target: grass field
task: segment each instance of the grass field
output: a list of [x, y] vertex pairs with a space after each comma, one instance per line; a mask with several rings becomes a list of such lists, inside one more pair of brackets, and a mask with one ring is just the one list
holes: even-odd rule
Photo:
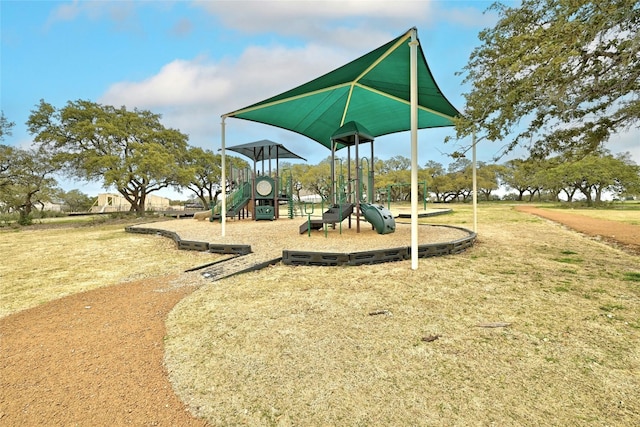
[[[326, 268], [279, 266], [206, 285], [182, 301], [169, 316], [165, 360], [175, 389], [196, 414], [218, 425], [639, 425], [640, 413], [640, 259], [533, 216], [516, 212], [506, 205], [480, 206], [478, 245], [461, 255], [420, 260], [419, 271], [411, 271], [409, 262], [362, 267]], [[471, 207], [455, 205], [452, 215], [431, 218], [429, 222], [472, 227]]]
[[174, 242], [164, 237], [135, 235], [124, 231], [125, 224], [120, 223], [114, 224], [96, 224], [92, 226], [36, 229], [32, 228], [0, 228], [0, 252], [2, 256], [0, 267], [0, 317], [71, 294], [140, 278], [174, 273], [215, 260], [217, 256], [213, 254], [182, 251], [178, 251]]
[[[517, 212], [505, 204], [480, 204], [477, 245], [461, 255], [420, 260], [417, 272], [410, 269], [410, 261], [372, 266], [330, 268], [277, 266], [215, 282], [208, 282], [176, 306], [167, 320], [165, 363], [176, 392], [192, 411], [215, 425], [603, 425], [632, 426], [640, 423], [640, 258], [621, 251], [534, 216]], [[0, 316], [76, 292], [138, 278], [173, 273], [213, 260], [214, 255], [177, 251], [170, 239], [125, 233], [121, 224], [78, 228], [0, 230]], [[452, 205], [453, 213], [424, 220], [430, 223], [473, 227], [470, 205]]]

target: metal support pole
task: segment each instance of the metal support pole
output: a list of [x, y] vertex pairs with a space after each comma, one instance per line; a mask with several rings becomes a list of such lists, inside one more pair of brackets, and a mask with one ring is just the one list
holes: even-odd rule
[[222, 193], [221, 216], [221, 236], [225, 238], [226, 232], [226, 167], [225, 140], [225, 116], [222, 116], [221, 127], [221, 185]]
[[360, 216], [361, 212], [360, 207], [361, 191], [361, 187], [360, 177], [361, 173], [359, 159], [359, 137], [357, 133], [355, 135], [355, 151], [356, 173], [356, 188], [355, 192], [356, 200], [356, 232], [360, 234]]
[[336, 184], [335, 161], [335, 141], [331, 140], [331, 144], [331, 190], [330, 199], [333, 205], [336, 203]]
[[370, 186], [369, 191], [369, 197], [368, 201], [369, 203], [373, 203], [375, 202], [374, 197], [375, 199], [375, 181], [374, 183], [375, 178], [374, 169], [375, 169], [374, 162], [374, 147], [373, 145], [374, 141], [371, 141], [371, 151], [370, 176], [370, 181], [368, 185]]
[[419, 43], [417, 40], [417, 30], [414, 28], [411, 35], [410, 50], [410, 113], [411, 135], [411, 266], [412, 270], [418, 270], [418, 199], [419, 195], [418, 184], [418, 159], [417, 140], [418, 118], [418, 89], [417, 62], [417, 50]]
[[477, 168], [476, 145], [476, 134], [474, 129], [472, 137], [472, 168], [473, 204], [473, 231], [477, 233]]

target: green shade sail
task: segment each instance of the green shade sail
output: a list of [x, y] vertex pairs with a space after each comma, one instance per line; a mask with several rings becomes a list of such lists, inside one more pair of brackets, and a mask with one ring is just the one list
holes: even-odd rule
[[249, 158], [255, 162], [267, 160], [284, 158], [299, 159], [306, 161], [306, 159], [294, 153], [281, 144], [268, 140], [262, 140], [238, 145], [230, 147], [226, 147], [226, 149], [239, 153]]
[[[255, 104], [223, 115], [272, 125], [304, 135], [330, 149], [332, 135], [343, 125], [352, 121], [362, 124], [373, 137], [410, 130], [410, 42], [413, 28], [404, 34], [367, 54], [333, 71], [300, 86]], [[427, 128], [453, 126], [452, 119], [460, 114], [440, 91], [429, 69], [422, 49], [418, 45], [418, 128]], [[344, 147], [338, 142], [337, 150]]]
[[350, 121], [341, 126], [331, 137], [331, 139], [341, 145], [355, 145], [356, 134], [360, 143], [369, 142], [373, 142], [374, 138], [371, 132], [358, 122]]

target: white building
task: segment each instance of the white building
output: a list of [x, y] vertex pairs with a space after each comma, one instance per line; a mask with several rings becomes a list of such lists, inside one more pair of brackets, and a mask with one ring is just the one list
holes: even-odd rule
[[[103, 193], [98, 195], [97, 199], [90, 211], [96, 213], [115, 212], [127, 212], [131, 210], [131, 205], [122, 195], [115, 193]], [[150, 194], [146, 196], [145, 203], [145, 210], [150, 211], [161, 211], [173, 209], [170, 205], [170, 199]]]

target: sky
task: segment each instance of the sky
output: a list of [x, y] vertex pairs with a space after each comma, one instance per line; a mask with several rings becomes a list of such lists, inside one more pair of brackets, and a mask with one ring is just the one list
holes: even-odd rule
[[[493, 1], [363, 0], [145, 1], [66, 1], [0, 0], [1, 49], [0, 54], [0, 109], [15, 126], [3, 143], [27, 149], [33, 140], [24, 124], [41, 99], [60, 109], [70, 101], [87, 100], [107, 105], [148, 110], [162, 115], [161, 124], [189, 135], [189, 145], [218, 151], [221, 141], [221, 115], [252, 104], [307, 82], [363, 55], [415, 27], [432, 74], [443, 93], [458, 110], [464, 110], [464, 93], [469, 91], [460, 74], [474, 48], [479, 45], [478, 32], [497, 23], [496, 13], [486, 11]], [[325, 147], [303, 136], [267, 125], [230, 118], [226, 120], [226, 147], [266, 139], [279, 142], [314, 165], [331, 154]], [[446, 136], [454, 136], [453, 128], [419, 130], [418, 163], [423, 166], [430, 160], [449, 165], [450, 154], [471, 141], [443, 143]], [[374, 144], [376, 157], [386, 159], [399, 155], [410, 158], [410, 133], [403, 132], [377, 138]], [[613, 153], [630, 152], [635, 162], [640, 164], [640, 132], [636, 129], [613, 137], [608, 146]], [[76, 188], [92, 197], [104, 191], [99, 183], [75, 182], [59, 177], [60, 186], [67, 191]], [[478, 161], [493, 162], [503, 147], [498, 143], [478, 144]], [[184, 200], [192, 195], [162, 189], [154, 194]], [[498, 162], [525, 154], [516, 152]]]

